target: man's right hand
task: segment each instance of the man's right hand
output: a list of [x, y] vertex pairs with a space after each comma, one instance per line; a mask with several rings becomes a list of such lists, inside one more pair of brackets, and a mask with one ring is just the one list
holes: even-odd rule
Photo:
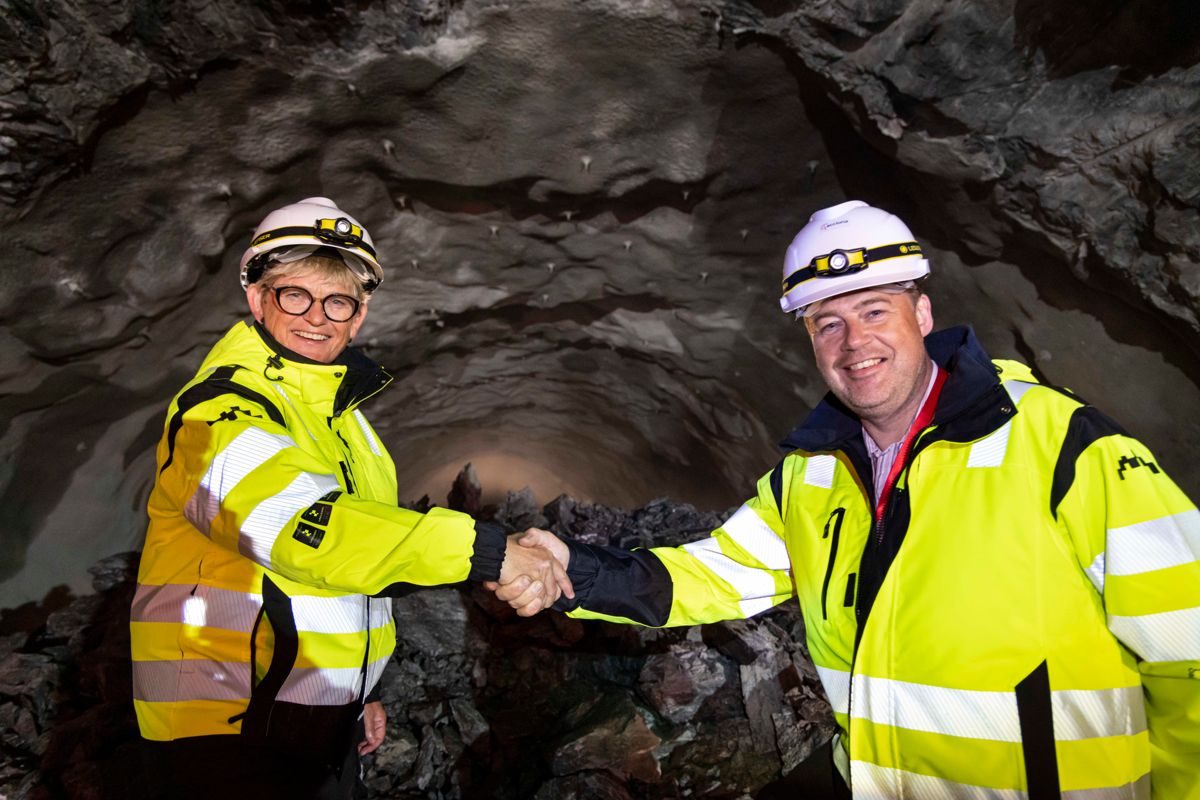
[[[522, 616], [531, 616], [551, 606], [562, 593], [573, 598], [574, 592], [566, 573], [570, 557], [569, 549], [553, 534], [542, 529], [530, 528], [523, 534], [510, 536], [499, 583], [486, 581], [483, 586], [495, 592], [497, 597], [506, 602]], [[526, 563], [531, 555], [536, 562], [550, 561], [550, 568], [529, 569]], [[547, 554], [553, 558], [546, 559]]]

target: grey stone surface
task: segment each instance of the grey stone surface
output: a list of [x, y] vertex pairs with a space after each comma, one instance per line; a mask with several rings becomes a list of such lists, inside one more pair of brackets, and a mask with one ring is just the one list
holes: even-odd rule
[[[525, 620], [481, 588], [429, 588], [393, 600], [398, 645], [377, 688], [388, 717], [385, 744], [364, 759], [364, 782], [370, 797], [407, 798], [641, 797], [740, 797], [773, 786], [831, 736], [832, 718], [803, 645], [804, 632], [797, 605], [789, 603], [751, 620], [684, 629], [659, 630], [571, 620], [553, 611]], [[124, 553], [95, 565], [98, 592], [72, 599], [26, 629], [0, 637], [0, 796], [144, 799], [150, 790], [142, 770], [133, 715], [128, 610], [135, 587], [137, 553]], [[664, 544], [705, 514], [660, 500], [629, 513], [561, 498], [541, 513], [556, 517], [564, 536], [579, 536], [586, 527], [593, 542], [616, 543], [650, 519], [671, 520], [660, 541], [647, 532], [646, 545]], [[564, 524], [560, 511], [577, 510], [574, 522]]]
[[463, 599], [457, 590], [449, 588], [433, 588], [416, 591], [393, 601], [393, 615], [398, 624], [398, 637], [403, 638], [405, 645], [423, 656], [436, 657], [467, 653], [470, 633], [468, 629], [467, 614]]
[[696, 718], [703, 703], [729, 681], [721, 657], [698, 642], [684, 641], [671, 646], [667, 652], [648, 657], [640, 675], [639, 692], [657, 714], [675, 724], [686, 723]]
[[622, 783], [605, 771], [593, 771], [574, 774], [553, 779], [542, 784], [533, 800], [630, 800], [631, 795]]
[[855, 196], [895, 209], [930, 247], [937, 323], [973, 322], [995, 356], [1025, 359], [1044, 379], [1073, 388], [1141, 436], [1193, 496], [1200, 490], [1200, 389], [1200, 165], [1200, 25], [1182, 4], [1036, 2], [1012, 0], [967, 4], [936, 0], [626, 2], [377, 0], [346, 6], [186, 0], [158, 4], [18, 2], [0, 20], [0, 218], [8, 244], [0, 254], [0, 500], [7, 512], [0, 608], [40, 600], [57, 584], [85, 592], [95, 560], [139, 545], [165, 405], [215, 339], [245, 312], [235, 267], [253, 226], [269, 208], [313, 193], [334, 196], [374, 233], [389, 273], [357, 342], [398, 376], [397, 384], [365, 408], [399, 463], [401, 498], [440, 497], [468, 460], [495, 503], [528, 485], [540, 504], [557, 495], [633, 508], [663, 495], [711, 512], [734, 506], [776, 459], [774, 444], [823, 394], [802, 332], [774, 312], [781, 253], [810, 210]]
[[661, 740], [651, 729], [627, 693], [607, 692], [586, 707], [571, 709], [562, 723], [568, 730], [554, 746], [550, 758], [550, 769], [558, 776], [595, 770], [605, 770], [622, 779], [635, 779], [645, 783], [656, 782], [661, 776], [659, 764], [653, 752]]

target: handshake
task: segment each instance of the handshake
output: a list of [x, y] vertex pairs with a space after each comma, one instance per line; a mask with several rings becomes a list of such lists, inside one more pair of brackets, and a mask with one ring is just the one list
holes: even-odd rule
[[526, 532], [509, 535], [498, 583], [492, 581], [484, 582], [485, 588], [495, 592], [496, 596], [510, 605], [519, 615], [528, 617], [550, 607], [564, 594], [569, 598], [574, 598], [574, 591], [567, 574], [570, 553], [566, 545], [550, 532], [536, 528], [529, 528]]

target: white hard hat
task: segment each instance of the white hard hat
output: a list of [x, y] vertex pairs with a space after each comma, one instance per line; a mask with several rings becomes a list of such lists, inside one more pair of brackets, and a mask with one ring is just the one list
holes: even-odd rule
[[333, 249], [350, 271], [362, 284], [366, 294], [373, 292], [384, 278], [370, 235], [353, 217], [338, 208], [332, 200], [322, 197], [310, 197], [271, 212], [264, 218], [255, 231], [250, 245], [242, 256], [240, 278], [244, 288], [258, 281], [272, 262], [287, 263], [312, 254], [320, 249]]
[[804, 314], [806, 308], [819, 301], [861, 289], [919, 279], [929, 274], [929, 265], [908, 227], [896, 216], [858, 200], [852, 200], [815, 212], [793, 240], [786, 253], [780, 304], [784, 312]]

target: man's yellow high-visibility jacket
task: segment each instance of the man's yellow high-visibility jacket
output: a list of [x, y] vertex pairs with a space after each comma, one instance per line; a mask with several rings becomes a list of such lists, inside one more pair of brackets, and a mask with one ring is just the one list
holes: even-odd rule
[[143, 737], [154, 740], [236, 733], [339, 759], [350, 742], [354, 723], [394, 648], [395, 634], [389, 598], [369, 596], [396, 592], [402, 584], [431, 585], [497, 577], [505, 543], [502, 530], [480, 525], [464, 514], [436, 508], [425, 515], [398, 507], [394, 463], [357, 405], [389, 384], [391, 377], [356, 351], [347, 350], [332, 364], [317, 363], [283, 349], [259, 325], [238, 322], [209, 353], [195, 378], [171, 402], [157, 452], [158, 476], [148, 503], [150, 521], [142, 556], [131, 621], [135, 708]]
[[948, 374], [931, 425], [916, 438], [881, 520], [874, 520], [872, 475], [858, 420], [830, 397], [783, 443], [792, 452], [758, 483], [758, 492], [709, 538], [681, 547], [626, 552], [569, 542], [578, 616], [653, 625], [685, 625], [752, 616], [796, 594], [805, 619], [808, 646], [841, 730], [834, 757], [857, 798], [1153, 798], [1176, 800], [1200, 798], [1200, 515], [1146, 448], [1100, 412], [1070, 395], [1037, 383], [1027, 368], [1013, 362], [991, 362], [968, 329], [958, 328], [927, 336], [929, 354]]

